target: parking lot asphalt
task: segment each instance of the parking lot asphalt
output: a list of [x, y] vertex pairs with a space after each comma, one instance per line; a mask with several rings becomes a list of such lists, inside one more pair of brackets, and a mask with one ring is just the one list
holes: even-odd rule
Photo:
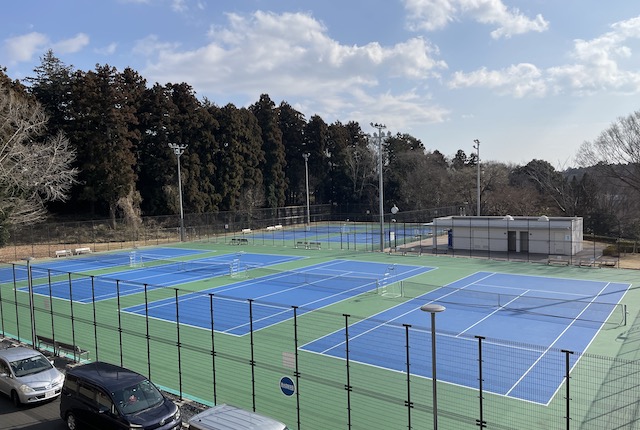
[[65, 423], [59, 416], [59, 398], [43, 403], [36, 405], [28, 405], [19, 407], [15, 407], [11, 401], [7, 396], [0, 395], [0, 429], [47, 430], [62, 430], [66, 428]]

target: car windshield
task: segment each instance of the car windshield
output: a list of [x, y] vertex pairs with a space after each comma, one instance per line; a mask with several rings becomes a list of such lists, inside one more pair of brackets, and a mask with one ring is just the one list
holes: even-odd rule
[[164, 397], [155, 386], [150, 381], [146, 380], [134, 386], [128, 387], [120, 391], [113, 393], [114, 398], [119, 399], [119, 404], [121, 409], [124, 414], [134, 414], [158, 405], [164, 401]]
[[38, 355], [27, 358], [10, 362], [10, 365], [16, 377], [22, 377], [28, 375], [34, 374], [51, 369], [52, 365], [43, 355]]

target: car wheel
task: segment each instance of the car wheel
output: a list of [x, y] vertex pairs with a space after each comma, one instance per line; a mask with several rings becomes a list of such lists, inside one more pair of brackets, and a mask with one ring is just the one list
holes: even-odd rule
[[18, 394], [16, 391], [12, 391], [11, 394], [11, 399], [15, 407], [17, 407], [21, 406], [21, 402]]
[[75, 415], [73, 413], [69, 413], [66, 418], [66, 422], [68, 430], [78, 430], [78, 426]]

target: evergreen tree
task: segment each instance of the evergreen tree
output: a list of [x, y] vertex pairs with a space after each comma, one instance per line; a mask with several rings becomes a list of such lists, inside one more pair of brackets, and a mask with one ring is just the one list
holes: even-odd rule
[[279, 127], [277, 111], [274, 103], [267, 94], [262, 94], [258, 102], [252, 105], [249, 109], [255, 116], [261, 129], [261, 133], [265, 157], [265, 161], [262, 167], [264, 182], [264, 188], [267, 208], [275, 208], [283, 206], [285, 202], [285, 196], [287, 191], [285, 173], [286, 160], [285, 149], [283, 143], [282, 132]]

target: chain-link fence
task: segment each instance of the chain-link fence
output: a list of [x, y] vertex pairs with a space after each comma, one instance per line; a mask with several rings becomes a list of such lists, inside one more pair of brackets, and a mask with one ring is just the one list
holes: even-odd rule
[[[382, 299], [378, 290], [373, 298], [344, 296], [344, 312], [285, 305], [261, 299], [242, 300], [217, 294], [119, 280], [113, 276], [91, 276], [12, 264], [11, 277], [0, 282], [0, 317], [2, 334], [46, 349], [58, 344], [74, 346], [65, 352], [79, 361], [86, 359], [110, 361], [139, 371], [170, 392], [208, 405], [226, 402], [272, 415], [296, 429], [428, 429], [433, 427], [435, 411], [441, 429], [587, 429], [639, 428], [637, 392], [640, 387], [640, 361], [635, 357], [616, 359], [568, 350], [457, 333], [432, 332], [433, 324], [413, 325], [347, 313], [348, 303]], [[309, 345], [330, 333], [342, 340], [332, 344], [336, 354], [314, 352]], [[383, 345], [362, 336], [362, 323], [367, 327], [384, 327], [385, 335]], [[606, 321], [577, 321], [573, 324], [616, 326], [624, 323], [617, 311]], [[265, 326], [261, 324], [264, 308], [285, 316], [279, 324]], [[425, 284], [405, 282], [397, 298], [426, 290]], [[161, 319], [151, 311], [160, 304], [171, 311]], [[240, 315], [242, 330], [235, 334], [228, 328], [229, 321], [237, 321]], [[439, 347], [435, 363], [430, 357], [436, 333]], [[540, 357], [541, 365], [527, 371], [532, 356]], [[111, 296], [102, 297], [104, 284], [108, 283]], [[25, 294], [36, 285], [40, 294]], [[514, 389], [514, 375], [523, 375]], [[632, 337], [637, 328], [635, 323], [627, 333]], [[433, 378], [438, 364], [438, 378]]]

